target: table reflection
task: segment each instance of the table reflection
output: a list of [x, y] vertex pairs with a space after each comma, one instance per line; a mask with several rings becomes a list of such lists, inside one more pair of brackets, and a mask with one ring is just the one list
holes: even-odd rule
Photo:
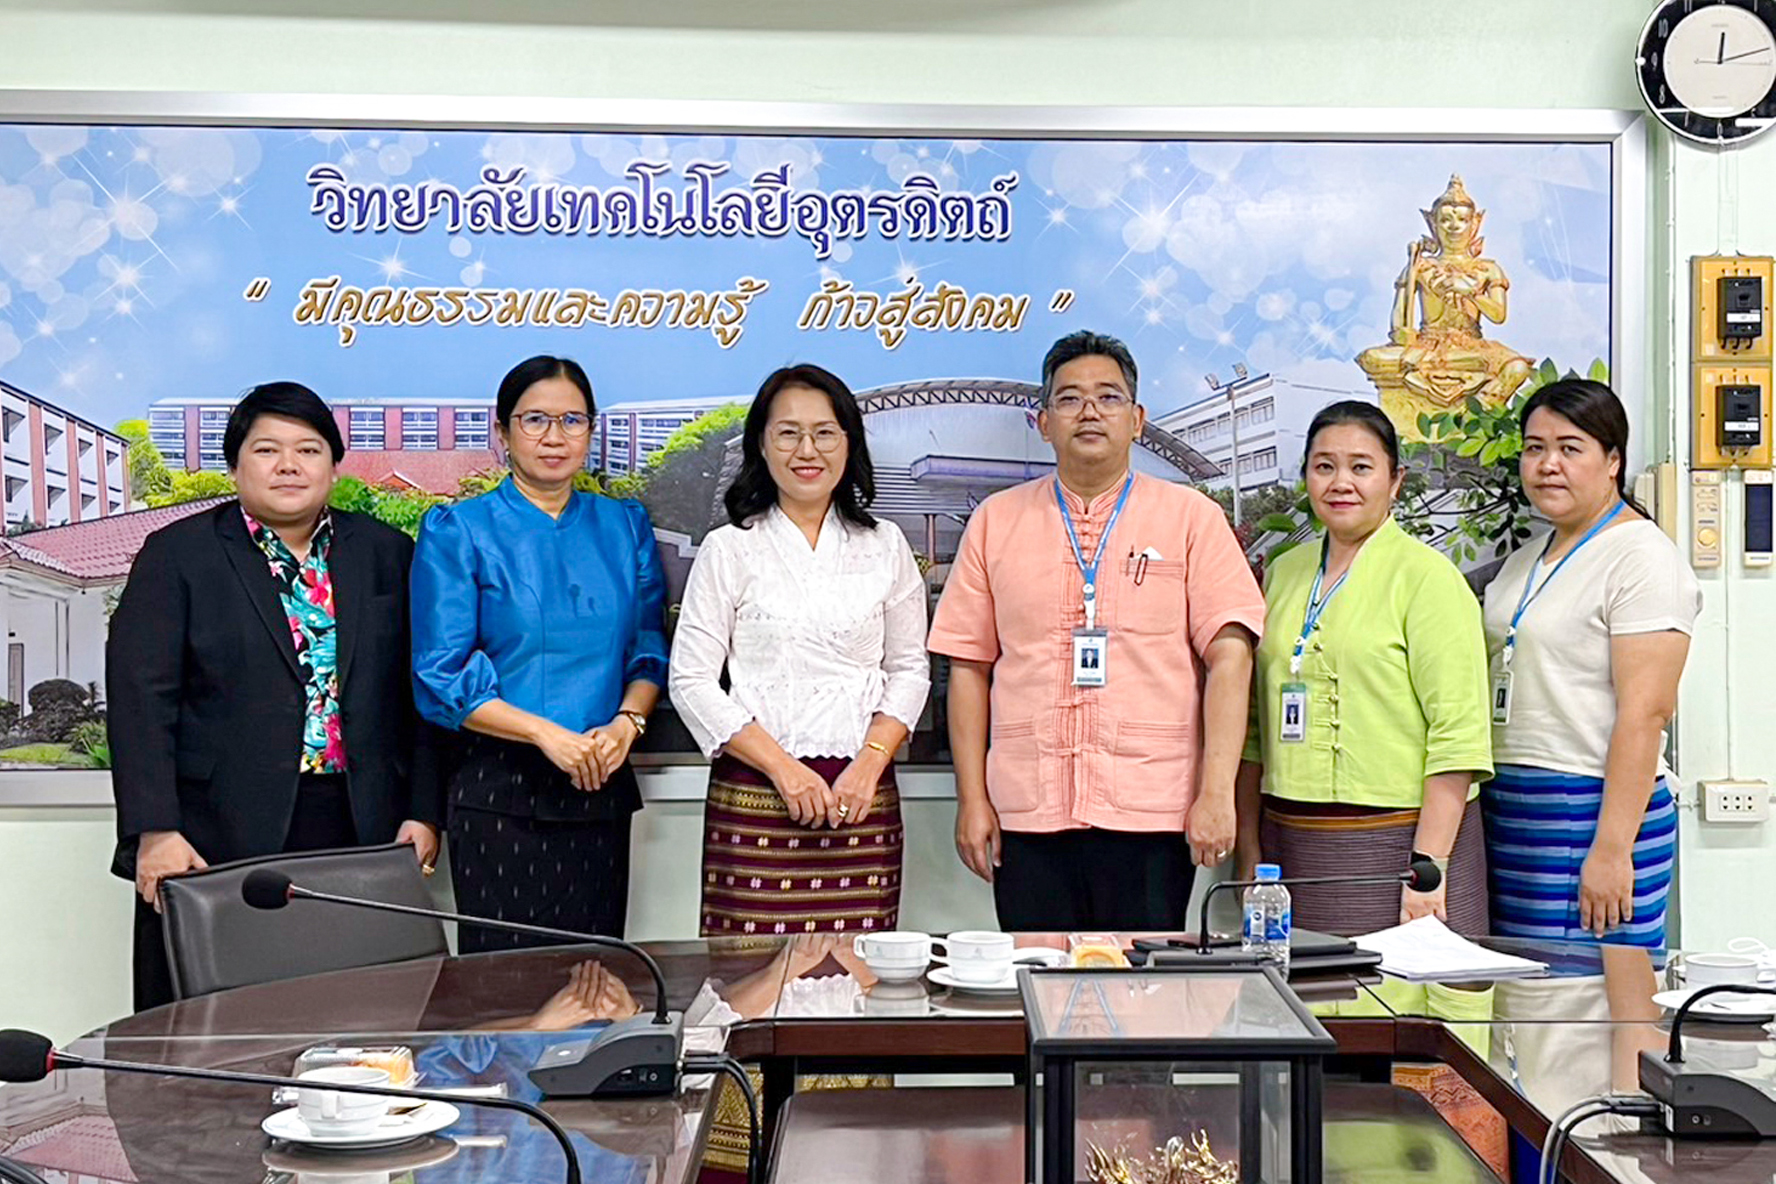
[[[590, 1031], [654, 1005], [646, 972], [603, 951], [594, 959], [582, 948], [423, 961], [269, 984], [188, 1001], [127, 1018], [70, 1046], [75, 1053], [108, 1059], [288, 1076], [302, 1051], [323, 1045], [410, 1047], [425, 1088], [498, 1087], [507, 1097], [542, 1103], [526, 1073], [544, 1048], [564, 1032]], [[177, 1080], [130, 1073], [78, 1071], [52, 1074], [43, 1084], [0, 1092], [0, 1153], [41, 1170], [98, 1182], [192, 1184], [323, 1180], [370, 1184], [407, 1178], [418, 1184], [485, 1180], [559, 1180], [563, 1169], [561, 1150], [549, 1133], [518, 1114], [458, 1103], [461, 1118], [442, 1136], [375, 1153], [323, 1153], [269, 1140], [258, 1124], [279, 1107], [260, 1086]], [[706, 1123], [712, 1082], [690, 1078], [677, 1096], [612, 1102], [567, 1099], [543, 1105], [570, 1133], [586, 1178], [625, 1184], [687, 1179]], [[687, 1049], [721, 1050], [732, 1025], [770, 1014], [782, 984], [781, 941], [765, 947], [694, 943], [658, 951], [674, 1007], [685, 1010]]]

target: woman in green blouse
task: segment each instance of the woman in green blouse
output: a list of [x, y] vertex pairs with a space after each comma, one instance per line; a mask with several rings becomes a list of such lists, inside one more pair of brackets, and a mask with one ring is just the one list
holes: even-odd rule
[[1399, 872], [1416, 856], [1430, 857], [1445, 870], [1444, 884], [1428, 894], [1390, 886], [1293, 889], [1294, 924], [1303, 929], [1355, 935], [1434, 913], [1459, 932], [1478, 936], [1488, 930], [1485, 852], [1476, 781], [1491, 774], [1486, 658], [1479, 603], [1449, 559], [1403, 532], [1391, 514], [1402, 479], [1395, 428], [1374, 405], [1347, 400], [1322, 409], [1310, 426], [1303, 469], [1308, 495], [1325, 534], [1320, 546], [1298, 546], [1273, 562], [1265, 580], [1266, 628], [1256, 659], [1254, 724], [1238, 779], [1237, 870], [1246, 879], [1259, 861], [1280, 863], [1284, 877]]

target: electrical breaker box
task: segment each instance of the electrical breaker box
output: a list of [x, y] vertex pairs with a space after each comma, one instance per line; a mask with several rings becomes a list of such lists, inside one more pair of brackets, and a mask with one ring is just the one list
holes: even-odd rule
[[1762, 275], [1723, 275], [1719, 281], [1717, 337], [1728, 350], [1751, 345], [1764, 335], [1764, 281]]
[[1753, 385], [1722, 385], [1716, 388], [1719, 402], [1719, 444], [1723, 449], [1736, 448], [1748, 449], [1757, 447], [1762, 441], [1762, 402], [1764, 393], [1760, 387]]
[[1769, 468], [1772, 462], [1772, 368], [1767, 362], [1754, 365], [1699, 365], [1692, 367], [1694, 386], [1692, 445], [1692, 470], [1711, 470]]

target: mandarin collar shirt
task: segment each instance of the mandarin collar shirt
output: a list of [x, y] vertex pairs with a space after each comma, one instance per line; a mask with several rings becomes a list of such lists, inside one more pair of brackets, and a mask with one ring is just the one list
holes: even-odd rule
[[1249, 565], [1219, 505], [1186, 486], [1137, 473], [1123, 512], [1108, 539], [1104, 534], [1122, 487], [1121, 481], [1088, 503], [1064, 490], [1084, 555], [1106, 550], [1098, 572], [1097, 625], [1108, 631], [1107, 684], [1099, 688], [1072, 684], [1072, 631], [1083, 626], [1083, 578], [1055, 499], [1055, 477], [1026, 482], [988, 498], [971, 517], [936, 612], [928, 644], [934, 653], [993, 665], [986, 786], [1003, 828], [1014, 831], [1046, 832], [1087, 826], [1137, 832], [1181, 831], [1196, 790], [1201, 755], [1203, 654], [1222, 627], [1239, 624], [1256, 636], [1264, 629], [1264, 602]]
[[665, 687], [667, 656], [663, 627], [664, 575], [651, 525], [641, 504], [576, 491], [557, 519], [531, 504], [509, 478], [490, 493], [432, 511], [424, 521], [412, 568], [414, 691], [421, 715], [442, 726], [458, 729], [473, 710], [496, 698], [577, 732], [604, 725], [616, 715], [627, 683], [640, 680]]
[[[1487, 667], [1479, 601], [1449, 558], [1409, 535], [1390, 517], [1360, 548], [1341, 587], [1325, 604], [1314, 632], [1305, 642], [1300, 673], [1290, 674], [1291, 660], [1322, 555], [1319, 542], [1297, 546], [1271, 563], [1265, 586], [1268, 609], [1265, 634], [1256, 654], [1254, 711], [1244, 759], [1264, 764], [1264, 791], [1287, 800], [1413, 810], [1422, 805], [1426, 777], [1469, 770], [1483, 777], [1492, 773]], [[1306, 693], [1306, 739], [1290, 744], [1280, 740], [1282, 687], [1298, 683]]]

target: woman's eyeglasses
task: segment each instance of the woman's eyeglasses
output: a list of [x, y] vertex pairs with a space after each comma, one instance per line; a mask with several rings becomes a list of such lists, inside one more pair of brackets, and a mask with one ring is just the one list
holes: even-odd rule
[[578, 438], [589, 433], [591, 421], [590, 416], [584, 413], [572, 412], [555, 415], [532, 410], [516, 417], [517, 426], [528, 438], [539, 439], [546, 435], [551, 425], [559, 425], [564, 435], [570, 438]]
[[810, 430], [795, 425], [783, 424], [771, 429], [768, 434], [772, 447], [780, 453], [793, 453], [799, 446], [804, 435], [811, 436], [815, 449], [822, 454], [829, 454], [837, 450], [846, 440], [846, 432], [834, 425], [823, 425]]

